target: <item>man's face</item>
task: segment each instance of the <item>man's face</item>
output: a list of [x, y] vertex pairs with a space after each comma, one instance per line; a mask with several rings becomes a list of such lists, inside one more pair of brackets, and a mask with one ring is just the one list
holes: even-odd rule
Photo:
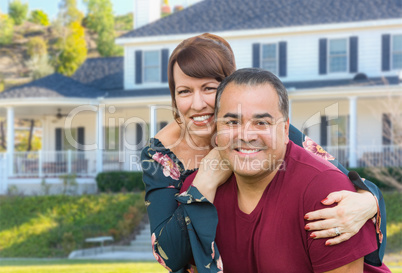
[[231, 167], [237, 175], [248, 177], [268, 176], [275, 168], [279, 167], [283, 160], [286, 150], [286, 145], [289, 141], [288, 133], [289, 127], [289, 122], [285, 120], [279, 108], [279, 98], [276, 91], [270, 84], [266, 84], [254, 86], [230, 83], [225, 89], [220, 100], [220, 108], [217, 117], [217, 135], [216, 140], [220, 150], [221, 157], [229, 161]]

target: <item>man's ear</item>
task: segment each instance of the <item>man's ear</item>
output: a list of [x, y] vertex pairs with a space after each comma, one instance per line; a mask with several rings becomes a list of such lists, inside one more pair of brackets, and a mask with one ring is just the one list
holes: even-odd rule
[[289, 142], [289, 131], [290, 123], [288, 118], [287, 121], [285, 123], [285, 144], [288, 144]]
[[218, 134], [215, 134], [215, 147], [219, 146], [218, 145], [217, 140]]

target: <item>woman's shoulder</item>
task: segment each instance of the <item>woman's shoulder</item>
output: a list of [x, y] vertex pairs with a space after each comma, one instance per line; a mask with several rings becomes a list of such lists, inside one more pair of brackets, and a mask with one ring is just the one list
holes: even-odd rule
[[158, 139], [162, 145], [168, 148], [170, 148], [174, 146], [180, 138], [181, 133], [181, 129], [179, 125], [174, 121], [172, 121], [163, 128], [155, 135], [155, 139]]
[[150, 138], [148, 145], [144, 147], [143, 151], [142, 152], [142, 157], [152, 157], [152, 155], [156, 153], [161, 154], [166, 154], [175, 156], [174, 152], [171, 149], [174, 145], [177, 140], [174, 139], [176, 134], [178, 134], [174, 131], [177, 131], [175, 127], [178, 127], [178, 125], [172, 124], [172, 122], [167, 125], [154, 136], [156, 137]]

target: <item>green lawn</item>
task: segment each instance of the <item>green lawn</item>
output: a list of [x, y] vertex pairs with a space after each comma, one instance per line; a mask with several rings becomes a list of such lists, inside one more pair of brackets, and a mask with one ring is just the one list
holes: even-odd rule
[[65, 259], [61, 260], [29, 260], [17, 259], [15, 260], [6, 260], [0, 261], [0, 272], [5, 273], [50, 273], [58, 272], [59, 273], [165, 273], [168, 271], [156, 262], [137, 262], [115, 261], [82, 260], [69, 260]]

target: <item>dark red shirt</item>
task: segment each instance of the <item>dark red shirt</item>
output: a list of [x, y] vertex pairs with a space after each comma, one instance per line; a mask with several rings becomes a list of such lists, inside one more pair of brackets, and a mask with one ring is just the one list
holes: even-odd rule
[[[303, 230], [307, 222], [303, 218], [306, 213], [314, 210], [326, 208], [319, 202], [332, 192], [342, 190], [356, 191], [346, 176], [331, 164], [306, 151], [290, 142], [288, 146], [283, 167], [275, 176], [264, 192], [256, 208], [249, 214], [245, 214], [239, 209], [237, 199], [237, 187], [235, 175], [217, 190], [214, 204], [218, 212], [219, 221], [216, 236], [216, 242], [222, 258], [225, 273], [237, 273], [251, 272], [256, 273], [281, 272], [294, 273], [311, 272], [322, 272], [338, 268], [364, 256], [377, 249], [374, 226], [370, 221], [366, 223], [360, 232], [347, 241], [335, 246], [325, 246], [326, 239], [312, 239], [308, 236], [312, 233]], [[187, 189], [193, 179], [193, 174], [185, 183], [181, 190]], [[390, 272], [388, 271], [370, 271], [365, 272]]]

